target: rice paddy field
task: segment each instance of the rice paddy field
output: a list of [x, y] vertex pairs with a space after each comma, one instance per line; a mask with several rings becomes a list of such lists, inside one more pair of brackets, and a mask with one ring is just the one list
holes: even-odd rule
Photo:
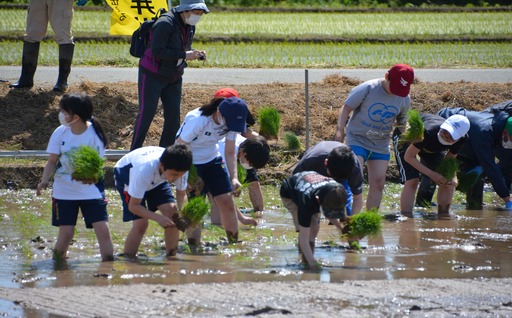
[[[194, 48], [207, 51], [208, 56], [207, 63], [190, 63], [192, 67], [245, 67], [249, 68], [264, 67], [325, 67], [384, 68], [399, 61], [421, 68], [442, 68], [475, 67], [506, 68], [512, 66], [511, 39], [512, 29], [511, 12], [374, 12], [360, 13], [214, 12], [203, 17], [197, 27]], [[129, 56], [129, 36], [109, 36], [110, 11], [94, 11], [76, 10], [73, 23], [76, 45], [74, 65], [112, 65], [132, 67], [137, 65], [138, 59]], [[26, 11], [18, 9], [0, 10], [0, 65], [19, 65], [21, 58], [22, 37], [25, 25]], [[52, 32], [49, 27], [49, 36], [42, 45], [40, 56], [40, 65], [56, 65], [57, 47], [51, 38]]]

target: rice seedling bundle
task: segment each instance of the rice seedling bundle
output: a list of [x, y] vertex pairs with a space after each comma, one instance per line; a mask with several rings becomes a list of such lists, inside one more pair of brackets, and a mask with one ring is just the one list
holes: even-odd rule
[[248, 184], [246, 181], [247, 171], [246, 169], [242, 167], [242, 166], [238, 161], [237, 165], [237, 169], [238, 179], [241, 183], [242, 185], [242, 187], [246, 187]]
[[303, 148], [302, 147], [301, 143], [298, 137], [292, 132], [286, 132], [284, 137], [287, 150], [292, 151], [299, 151]]
[[455, 176], [457, 172], [459, 167], [459, 163], [456, 158], [443, 158], [440, 162], [436, 168], [436, 171], [448, 180], [452, 180]]
[[343, 234], [350, 238], [362, 238], [366, 236], [373, 236], [381, 232], [382, 226], [382, 218], [377, 211], [370, 210], [372, 211], [361, 212], [355, 215], [348, 217], [347, 218], [346, 224], [343, 230]]
[[422, 120], [418, 111], [414, 110], [409, 110], [407, 114], [408, 118], [407, 129], [405, 133], [399, 138], [402, 143], [413, 143], [422, 141], [424, 137], [424, 124]]
[[185, 220], [189, 222], [189, 227], [193, 227], [197, 225], [202, 222], [203, 218], [209, 213], [210, 207], [205, 198], [201, 197], [192, 197], [185, 205], [180, 212], [181, 215]]
[[73, 169], [72, 175], [72, 179], [88, 184], [93, 184], [98, 182], [104, 175], [103, 165], [105, 160], [99, 156], [99, 153], [94, 149], [88, 146], [83, 145], [76, 149], [71, 152], [70, 157]]
[[259, 133], [263, 136], [268, 139], [272, 139], [273, 138], [278, 139], [278, 135], [280, 126], [281, 117], [279, 113], [275, 108], [268, 106], [269, 107], [264, 107], [260, 109], [258, 119], [259, 119], [260, 129]]

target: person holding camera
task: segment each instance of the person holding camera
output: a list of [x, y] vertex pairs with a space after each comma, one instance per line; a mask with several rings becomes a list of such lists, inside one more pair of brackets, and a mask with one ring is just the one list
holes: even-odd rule
[[189, 60], [206, 60], [206, 52], [192, 49], [192, 43], [195, 32], [195, 26], [199, 21], [202, 15], [210, 12], [203, 0], [181, 0], [180, 5], [161, 15], [152, 27], [152, 33], [150, 37], [150, 49], [146, 50], [139, 63], [138, 85], [139, 111], [134, 126], [132, 143], [129, 150], [133, 150], [142, 147], [147, 133], [156, 112], [159, 98], [162, 102], [164, 115], [164, 123], [159, 145], [161, 147], [166, 147], [173, 144], [180, 124], [180, 114], [182, 91], [182, 76]]

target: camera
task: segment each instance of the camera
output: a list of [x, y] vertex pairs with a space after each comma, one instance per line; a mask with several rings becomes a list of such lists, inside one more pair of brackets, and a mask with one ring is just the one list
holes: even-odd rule
[[200, 53], [198, 59], [202, 61], [206, 60], [205, 59], [205, 55], [202, 53]]

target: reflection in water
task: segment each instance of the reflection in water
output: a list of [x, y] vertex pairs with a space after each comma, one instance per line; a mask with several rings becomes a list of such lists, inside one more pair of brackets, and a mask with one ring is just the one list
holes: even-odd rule
[[[423, 212], [415, 212], [412, 218], [401, 221], [384, 221], [382, 234], [361, 240], [362, 252], [349, 251], [345, 242], [341, 242], [334, 227], [322, 222], [315, 255], [325, 265], [321, 271], [308, 271], [299, 263], [296, 243], [297, 235], [293, 229], [290, 216], [278, 204], [277, 189], [267, 188], [268, 207], [273, 207], [267, 211], [256, 229], [242, 227], [240, 237], [242, 241], [235, 245], [226, 245], [221, 239], [223, 231], [210, 225], [206, 225], [205, 240], [208, 244], [197, 250], [191, 250], [182, 242], [178, 256], [168, 259], [163, 256], [161, 231], [156, 227], [143, 243], [144, 254], [135, 261], [118, 256], [114, 262], [100, 262], [94, 234], [79, 224], [76, 239], [70, 249], [69, 259], [57, 268], [51, 258], [51, 249], [58, 231], [50, 226], [49, 201], [41, 198], [35, 198], [30, 191], [5, 191], [0, 193], [0, 287], [57, 287], [83, 285], [102, 286], [139, 283], [160, 284], [280, 280], [285, 281], [318, 280], [325, 282], [339, 282], [345, 280], [389, 279], [408, 278], [445, 278], [512, 277], [512, 215], [506, 211], [475, 211], [455, 210], [451, 218], [445, 219], [430, 218]], [[121, 251], [130, 224], [121, 223], [121, 206], [112, 199], [108, 209], [111, 216], [110, 225], [116, 250]], [[394, 201], [398, 199], [391, 197], [385, 206], [395, 206]], [[112, 193], [110, 198], [118, 198]]]

